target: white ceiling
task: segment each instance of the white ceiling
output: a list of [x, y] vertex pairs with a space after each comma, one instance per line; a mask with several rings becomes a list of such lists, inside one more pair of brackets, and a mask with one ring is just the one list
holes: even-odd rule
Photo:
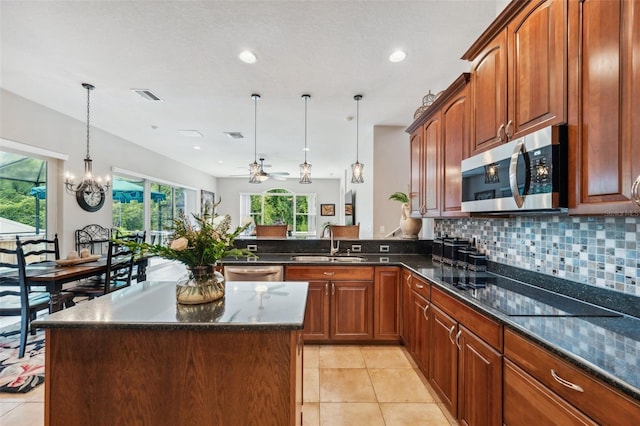
[[[0, 5], [1, 35], [1, 88], [86, 122], [86, 92], [80, 84], [85, 81], [97, 86], [91, 97], [91, 125], [216, 176], [244, 174], [254, 157], [254, 115], [252, 93], [262, 94], [258, 104], [257, 151], [272, 167], [267, 171], [288, 172], [296, 179], [304, 156], [304, 93], [312, 94], [308, 104], [308, 161], [313, 164], [312, 178], [340, 177], [356, 157], [355, 94], [364, 95], [360, 105], [360, 157], [371, 145], [373, 125], [409, 126], [423, 96], [430, 90], [436, 93], [446, 88], [459, 74], [469, 70], [469, 63], [458, 59], [496, 16], [496, 0], [371, 1], [2, 1]], [[134, 88], [151, 90], [164, 101], [151, 104], [129, 90]], [[251, 65], [238, 61], [237, 54], [246, 48], [257, 54], [258, 62]], [[389, 63], [388, 55], [399, 47], [409, 54], [403, 63]], [[181, 129], [198, 130], [203, 138], [184, 137], [177, 132]], [[241, 131], [245, 139], [231, 139], [222, 132]], [[76, 141], [84, 149], [84, 140]]]

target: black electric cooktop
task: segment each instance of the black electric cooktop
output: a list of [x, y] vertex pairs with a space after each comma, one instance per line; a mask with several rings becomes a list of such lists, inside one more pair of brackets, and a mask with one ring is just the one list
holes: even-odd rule
[[[530, 285], [508, 278], [493, 274], [489, 272], [472, 272], [443, 266], [434, 270], [434, 278], [439, 278], [445, 283], [465, 291], [466, 295], [509, 316], [590, 317], [620, 317], [619, 313]], [[439, 271], [442, 276], [437, 276]]]

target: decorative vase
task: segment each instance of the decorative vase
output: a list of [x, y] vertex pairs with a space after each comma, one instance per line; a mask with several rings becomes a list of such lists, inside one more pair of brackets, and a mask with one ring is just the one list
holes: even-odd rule
[[418, 239], [418, 235], [422, 227], [422, 219], [410, 217], [410, 205], [407, 203], [402, 203], [402, 215], [400, 221], [400, 229], [402, 233], [402, 239]]
[[211, 302], [223, 298], [225, 291], [225, 286], [224, 277], [220, 272], [216, 271], [214, 265], [204, 265], [200, 266], [190, 267], [186, 278], [179, 281], [176, 286], [176, 297], [177, 303], [191, 305]]
[[180, 303], [176, 305], [176, 319], [181, 322], [217, 322], [225, 314], [225, 308], [224, 297], [212, 302], [194, 305], [195, 304], [182, 304]]

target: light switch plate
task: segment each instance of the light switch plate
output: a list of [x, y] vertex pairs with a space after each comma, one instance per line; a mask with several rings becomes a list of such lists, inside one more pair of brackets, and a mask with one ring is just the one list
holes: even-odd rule
[[361, 252], [361, 245], [359, 244], [352, 244], [351, 247], [351, 252]]

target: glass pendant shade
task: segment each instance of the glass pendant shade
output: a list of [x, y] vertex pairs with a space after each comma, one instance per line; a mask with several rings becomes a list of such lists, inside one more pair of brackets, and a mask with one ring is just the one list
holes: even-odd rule
[[80, 182], [76, 184], [74, 176], [67, 172], [65, 176], [64, 183], [66, 191], [72, 195], [81, 191], [91, 193], [95, 193], [99, 192], [106, 193], [111, 186], [109, 177], [107, 174], [104, 185], [101, 177], [95, 178], [94, 179], [92, 171], [92, 160], [90, 156], [90, 92], [95, 88], [93, 85], [86, 83], [82, 83], [82, 85], [87, 91], [87, 113], [86, 136], [86, 153], [84, 161], [84, 174]]
[[259, 166], [257, 162], [256, 162], [249, 164], [250, 174], [249, 183], [256, 184], [258, 184], [262, 182], [259, 178], [260, 170]]
[[357, 184], [362, 183], [364, 183], [363, 176], [363, 172], [364, 164], [361, 163], [357, 161], [351, 165], [352, 172], [352, 176], [351, 183]]
[[310, 179], [311, 169], [311, 164], [305, 161], [304, 163], [300, 164], [300, 178], [299, 183], [304, 184], [308, 184], [312, 183]]

